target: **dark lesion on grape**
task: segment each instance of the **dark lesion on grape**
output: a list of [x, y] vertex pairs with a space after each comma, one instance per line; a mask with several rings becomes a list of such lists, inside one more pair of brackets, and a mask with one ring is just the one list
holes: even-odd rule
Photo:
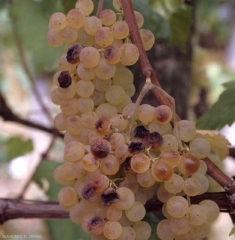
[[80, 60], [80, 53], [82, 49], [82, 46], [78, 44], [76, 44], [74, 45], [68, 49], [67, 55], [66, 58], [69, 63], [74, 64], [78, 63]]
[[144, 141], [146, 148], [151, 148], [153, 150], [159, 150], [163, 143], [163, 139], [161, 135], [157, 132], [153, 132], [148, 135], [148, 136], [144, 138]]
[[84, 186], [82, 190], [82, 193], [81, 194], [84, 199], [89, 200], [96, 194], [95, 190], [96, 190], [93, 184], [93, 181], [88, 181], [90, 182], [87, 182]]
[[108, 206], [109, 206], [118, 202], [119, 200], [119, 196], [115, 189], [111, 188], [107, 188], [101, 195], [101, 201], [103, 205]]
[[68, 71], [62, 71], [59, 76], [58, 79], [59, 86], [62, 88], [68, 88], [72, 83], [72, 79]]
[[88, 229], [90, 231], [91, 231], [97, 226], [101, 226], [105, 225], [105, 223], [104, 219], [98, 216], [94, 216], [94, 218], [93, 216], [89, 222]]
[[142, 142], [131, 142], [128, 147], [129, 152], [132, 153], [137, 153], [145, 149], [145, 144]]
[[129, 171], [131, 170], [131, 163], [130, 165], [131, 161], [131, 157], [127, 157], [123, 163], [122, 164], [122, 168], [123, 166], [124, 170]]
[[149, 135], [151, 133], [143, 126], [139, 126], [135, 128], [134, 131], [134, 136], [135, 138], [139, 138], [143, 139]]
[[107, 157], [111, 150], [111, 146], [109, 142], [105, 139], [98, 139], [94, 140], [91, 144], [91, 148], [90, 148], [93, 155], [98, 158], [103, 158]]

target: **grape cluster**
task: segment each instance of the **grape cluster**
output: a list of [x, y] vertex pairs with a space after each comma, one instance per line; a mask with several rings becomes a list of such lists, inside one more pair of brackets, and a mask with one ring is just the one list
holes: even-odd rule
[[[61, 112], [54, 118], [54, 124], [58, 130], [65, 131], [64, 163], [55, 169], [54, 176], [58, 183], [65, 185], [58, 194], [59, 203], [69, 214], [72, 221], [81, 225], [84, 231], [91, 234], [91, 240], [115, 239], [120, 240], [148, 240], [151, 234], [151, 226], [143, 220], [146, 214], [145, 203], [156, 193], [159, 200], [163, 202], [162, 213], [167, 218], [158, 224], [156, 231], [160, 239], [165, 240], [202, 239], [209, 233], [210, 224], [218, 215], [218, 206], [213, 202], [206, 200], [197, 205], [190, 205], [190, 197], [206, 192], [209, 186], [208, 180], [205, 175], [207, 170], [206, 164], [202, 161], [210, 152], [210, 145], [205, 139], [196, 137], [196, 128], [191, 122], [184, 120], [172, 124], [172, 110], [167, 106], [163, 105], [156, 107], [146, 104], [139, 105], [132, 103], [131, 98], [135, 92], [132, 73], [127, 67], [136, 63], [139, 57], [139, 52], [136, 46], [132, 44], [129, 35], [129, 28], [124, 17], [120, 0], [113, 0], [113, 6], [117, 13], [109, 9], [102, 10], [99, 17], [89, 15], [95, 10], [92, 0], [78, 0], [74, 9], [70, 10], [67, 15], [57, 12], [50, 17], [47, 39], [51, 46], [56, 47], [66, 43], [64, 51], [59, 60], [59, 71], [55, 73], [53, 80], [55, 87], [52, 91], [51, 96], [53, 103], [60, 106]], [[154, 43], [154, 36], [148, 29], [141, 29], [144, 22], [142, 14], [135, 11], [135, 16], [145, 50], [150, 50]]]

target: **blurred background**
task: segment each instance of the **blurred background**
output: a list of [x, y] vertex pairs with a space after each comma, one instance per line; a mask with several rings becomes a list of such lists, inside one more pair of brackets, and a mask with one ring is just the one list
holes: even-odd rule
[[[52, 79], [57, 67], [57, 60], [64, 47], [54, 49], [47, 44], [46, 37], [48, 26], [48, 20], [51, 14], [57, 11], [66, 13], [75, 6], [75, 0], [0, 0], [0, 170], [0, 198], [18, 198], [39, 201], [56, 201], [60, 186], [53, 180], [53, 171], [63, 160], [63, 141], [53, 128], [53, 117], [59, 112], [59, 108], [51, 103], [50, 93], [53, 88]], [[231, 144], [231, 147], [235, 146], [235, 93], [235, 1], [231, 0], [148, 0], [133, 0], [135, 10], [140, 11], [145, 19], [144, 28], [150, 29], [156, 35], [156, 42], [154, 48], [148, 52], [149, 59], [164, 89], [176, 99], [177, 112], [184, 119], [195, 121], [200, 129], [218, 130], [225, 135]], [[0, 240], [5, 235], [10, 235], [9, 239], [20, 239], [13, 235], [36, 235], [32, 239], [43, 239], [48, 240], [67, 239], [85, 240], [90, 238], [79, 227], [68, 220], [46, 220], [32, 219], [28, 220], [18, 219], [8, 221], [0, 226]], [[229, 214], [221, 213], [213, 228], [209, 240], [234, 240], [234, 236], [228, 237], [233, 225]], [[212, 156], [213, 161], [231, 177], [235, 175], [235, 160], [232, 156], [222, 159]], [[137, 66], [133, 66], [137, 92], [133, 99], [135, 99], [143, 83]], [[221, 191], [220, 187], [211, 180], [211, 191]], [[112, 1], [105, 0], [105, 8], [112, 8]], [[145, 100], [155, 105], [155, 101], [150, 94]], [[93, 0], [96, 5], [99, 0]]]

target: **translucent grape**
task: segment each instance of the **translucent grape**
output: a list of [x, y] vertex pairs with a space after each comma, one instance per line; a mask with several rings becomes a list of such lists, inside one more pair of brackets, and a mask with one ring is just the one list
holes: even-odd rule
[[115, 151], [116, 148], [125, 144], [125, 139], [123, 135], [123, 134], [116, 132], [118, 133], [113, 133], [109, 138], [108, 140], [111, 145], [112, 149], [114, 149]]
[[115, 239], [119, 238], [122, 232], [122, 227], [120, 223], [115, 221], [108, 221], [107, 223], [106, 221], [103, 231], [104, 236], [109, 239]]
[[207, 217], [206, 221], [210, 223], [211, 222], [212, 222], [217, 219], [218, 215], [219, 217], [220, 210], [218, 206], [214, 201], [210, 200], [204, 200], [199, 203], [204, 209], [204, 211], [208, 212], [207, 213]]
[[152, 174], [156, 181], [163, 182], [161, 181], [166, 181], [170, 179], [173, 173], [173, 169], [171, 165], [168, 163], [164, 161], [156, 161], [152, 166], [151, 170]]
[[146, 172], [149, 168], [150, 164], [150, 158], [146, 155], [143, 153], [138, 153], [134, 155], [131, 159], [131, 167], [134, 172], [138, 173], [142, 173]]
[[65, 147], [64, 154], [65, 159], [68, 161], [74, 162], [79, 160], [82, 159], [85, 153], [85, 148], [83, 144], [79, 142], [75, 141], [71, 141], [73, 142], [69, 142]]
[[62, 169], [62, 165], [58, 166], [54, 171], [54, 179], [55, 179], [57, 183], [62, 184], [67, 184], [67, 181], [62, 177], [61, 173]]
[[61, 110], [64, 115], [67, 116], [76, 115], [79, 111], [78, 104], [78, 100], [75, 98], [71, 98], [73, 99], [65, 99], [61, 100], [60, 107]]
[[97, 115], [101, 118], [102, 117], [108, 118], [108, 119], [117, 114], [118, 112], [117, 108], [114, 106], [108, 103], [104, 103], [100, 105], [99, 105], [96, 110]]
[[113, 1], [113, 5], [114, 9], [120, 12], [122, 11], [122, 5], [121, 0], [113, 0], [112, 3]]
[[210, 232], [210, 225], [209, 223], [205, 223], [199, 226], [191, 226], [190, 233], [194, 238], [193, 239], [195, 238], [202, 239], [208, 236]]
[[170, 123], [164, 124], [165, 125], [161, 124], [160, 124], [153, 120], [154, 121], [152, 121], [148, 124], [148, 128], [150, 132], [157, 132], [161, 134], [162, 135], [169, 134], [167, 133], [172, 133], [172, 127]]
[[102, 134], [107, 135], [111, 132], [111, 122], [108, 118], [104, 117], [101, 117], [96, 123], [95, 127], [96, 127], [97, 132]]
[[206, 174], [207, 170], [207, 166], [205, 162], [202, 160], [200, 160], [200, 165], [198, 170], [196, 171], [199, 173]]
[[171, 108], [166, 105], [161, 105], [157, 107], [154, 110], [154, 119], [157, 123], [162, 124], [166, 124], [170, 122], [172, 118], [172, 112]]
[[186, 195], [191, 196], [195, 196], [199, 195], [199, 194], [201, 190], [201, 185], [199, 181], [195, 178], [187, 178], [185, 181], [183, 189]]
[[173, 196], [175, 195], [170, 193], [165, 189], [164, 185], [160, 185], [158, 189], [157, 190], [157, 196], [160, 201], [164, 203], [165, 203]]
[[210, 149], [210, 144], [206, 139], [198, 137], [199, 138], [195, 138], [190, 142], [189, 146], [190, 152], [199, 158], [202, 159], [208, 156], [210, 152], [211, 148]]
[[71, 28], [68, 26], [65, 27], [65, 28], [61, 30], [63, 40], [67, 43], [73, 43], [78, 37], [78, 31], [75, 29]]
[[91, 35], [86, 32], [84, 28], [85, 27], [81, 27], [78, 31], [78, 35], [77, 39], [76, 43], [77, 42], [84, 46], [92, 46], [94, 44], [95, 40], [95, 39], [94, 35]]
[[172, 217], [176, 218], [180, 218], [184, 216], [185, 216], [188, 211], [189, 207], [188, 202], [186, 199], [181, 196], [173, 196], [167, 201], [166, 206], [167, 211]]
[[68, 25], [72, 28], [78, 29], [82, 27], [83, 27], [85, 20], [85, 16], [82, 11], [81, 11], [78, 9], [74, 9], [70, 10], [67, 14], [67, 21]]
[[192, 140], [195, 136], [196, 132], [196, 128], [194, 123], [187, 120], [180, 120], [182, 121], [178, 121], [179, 137], [180, 135], [181, 140], [185, 141], [183, 142], [188, 142]]
[[85, 170], [89, 172], [95, 172], [99, 167], [99, 160], [92, 155], [94, 154], [89, 153], [85, 155], [82, 160], [82, 165]]
[[179, 193], [183, 190], [184, 184], [184, 180], [180, 175], [176, 174], [172, 174], [171, 178], [168, 180], [164, 182], [164, 186], [167, 191], [173, 194], [175, 194]]
[[94, 68], [99, 63], [100, 59], [100, 55], [99, 51], [95, 48], [90, 46], [83, 48], [80, 53], [80, 60], [84, 67], [89, 68]]
[[139, 53], [138, 49], [134, 44], [130, 43], [126, 43], [124, 44], [120, 47], [121, 55], [122, 55], [121, 59], [121, 63], [128, 66], [135, 64], [138, 61], [139, 57]]
[[75, 175], [74, 177], [72, 170], [73, 163], [71, 162], [66, 162], [62, 165], [61, 166], [61, 171], [60, 173], [62, 178], [66, 180], [67, 181], [71, 181], [75, 179]]
[[193, 204], [195, 205], [191, 205], [189, 209], [187, 214], [187, 218], [190, 224], [194, 226], [199, 226], [201, 225], [206, 221], [207, 217], [207, 211], [202, 207], [204, 206]]
[[151, 105], [147, 104], [143, 104], [139, 106], [137, 112], [138, 119], [143, 123], [146, 124], [152, 121], [154, 116], [154, 109]]
[[59, 115], [58, 113], [54, 119], [54, 126], [60, 131], [65, 131], [65, 121], [64, 117], [62, 113], [59, 113]]
[[120, 167], [118, 159], [113, 155], [112, 156], [111, 154], [106, 157], [101, 159], [100, 162], [100, 168], [102, 172], [106, 175], [112, 175], [116, 174], [119, 170], [119, 166]]
[[129, 34], [129, 27], [127, 23], [125, 22], [127, 21], [117, 21], [112, 25], [111, 29], [113, 34], [115, 38], [119, 39], [123, 39], [127, 37]]
[[142, 173], [138, 173], [137, 176], [137, 182], [143, 187], [149, 187], [153, 186], [156, 182], [156, 181], [152, 175], [151, 170], [152, 169], [148, 169], [146, 172]]
[[50, 46], [55, 47], [57, 47], [63, 44], [64, 41], [62, 36], [61, 31], [58, 31], [54, 29], [50, 29], [47, 34], [47, 38], [46, 36], [48, 42]]
[[88, 215], [86, 215], [83, 219], [81, 225], [84, 231], [88, 233], [98, 235], [102, 233], [105, 225], [105, 223], [104, 219], [98, 216]]
[[92, 111], [94, 107], [94, 101], [90, 98], [80, 98], [77, 100], [78, 108], [80, 113], [84, 113]]
[[141, 221], [133, 223], [133, 229], [134, 229], [136, 233], [136, 237], [135, 240], [148, 240], [150, 238], [151, 232], [151, 228], [149, 224], [150, 223], [148, 223], [144, 221]]
[[167, 149], [171, 149], [178, 150], [178, 142], [175, 136], [171, 134], [167, 134], [163, 135], [163, 143], [161, 147], [161, 151], [163, 151]]
[[86, 16], [90, 15], [94, 9], [94, 5], [92, 0], [78, 0], [75, 6], [75, 8], [77, 8], [81, 10]]
[[117, 64], [121, 59], [121, 52], [119, 48], [115, 46], [108, 46], [106, 49], [105, 47], [104, 56], [106, 60], [109, 64]]
[[122, 210], [117, 208], [116, 206], [109, 206], [107, 209], [106, 214], [106, 218], [111, 221], [117, 221], [121, 219], [122, 215]]
[[183, 235], [188, 233], [190, 229], [190, 225], [188, 220], [187, 217], [181, 217], [183, 218], [170, 219], [170, 228], [172, 232], [176, 235]]
[[101, 27], [95, 34], [95, 41], [99, 46], [103, 47], [103, 48], [108, 46], [111, 45], [114, 39], [113, 33], [112, 32], [109, 27]]
[[207, 177], [203, 174], [199, 173], [196, 173], [192, 175], [192, 177], [197, 179], [200, 183], [201, 187], [199, 195], [200, 194], [202, 194], [206, 192], [209, 188], [209, 181]]
[[160, 155], [160, 159], [163, 161], [165, 161], [169, 163], [173, 168], [177, 166], [179, 163], [181, 159], [180, 153], [177, 151], [173, 149], [167, 149], [163, 151], [162, 151]]
[[124, 88], [128, 87], [129, 85], [133, 83], [134, 77], [133, 73], [132, 72], [132, 71], [127, 68], [122, 68], [121, 70], [117, 71], [116, 72], [114, 76], [113, 77], [113, 84], [115, 85], [119, 85], [123, 87]]
[[81, 97], [86, 98], [90, 97], [93, 93], [94, 91], [94, 87], [93, 82], [85, 80], [81, 80], [77, 82], [76, 89], [77, 94]]
[[137, 222], [143, 219], [146, 213], [146, 211], [144, 205], [138, 202], [134, 202], [134, 203], [131, 207], [126, 210], [125, 209], [125, 213], [128, 219], [133, 222]]
[[102, 104], [106, 102], [105, 94], [102, 92], [97, 91], [95, 90], [92, 95], [91, 97], [94, 103], [94, 106], [97, 107]]
[[156, 232], [159, 238], [163, 240], [172, 240], [174, 239], [174, 235], [170, 227], [170, 221], [169, 219], [165, 219], [161, 221], [160, 221], [157, 226]]
[[105, 93], [105, 95], [107, 102], [108, 102], [113, 105], [117, 105], [121, 103], [124, 99], [125, 96], [125, 92], [121, 86], [116, 85], [112, 85]]
[[120, 114], [119, 114], [115, 115], [115, 116], [111, 118], [111, 124], [113, 129], [118, 129], [118, 131], [123, 131], [127, 128], [128, 124], [129, 123], [127, 119], [126, 119]]
[[76, 85], [73, 81], [72, 84], [70, 86], [66, 88], [58, 87], [58, 94], [61, 98], [66, 99], [70, 99], [74, 97], [75, 97], [76, 91], [75, 87]]
[[109, 178], [106, 176], [102, 174], [100, 174], [96, 175], [92, 180], [93, 180], [93, 185], [95, 189], [96, 192], [103, 192], [104, 190], [108, 188], [109, 184]]
[[59, 192], [58, 195], [59, 204], [62, 206], [70, 206], [74, 205], [77, 201], [77, 195], [75, 191], [72, 187], [66, 187], [62, 188]]
[[95, 73], [97, 77], [103, 80], [110, 80], [114, 75], [116, 71], [116, 66], [114, 65], [109, 64], [104, 57], [102, 57], [99, 62], [95, 69]]
[[51, 28], [58, 31], [59, 30], [64, 29], [67, 24], [66, 17], [63, 13], [59, 12], [57, 12], [55, 13], [50, 16], [49, 22], [49, 26], [50, 30]]
[[67, 132], [71, 134], [72, 135], [76, 135], [80, 134], [83, 128], [82, 122], [80, 117], [75, 115], [76, 116], [71, 116], [67, 117], [65, 121], [65, 125]]
[[199, 159], [195, 156], [190, 153], [185, 153], [181, 156], [181, 160], [178, 166], [179, 171], [185, 175], [191, 175], [195, 173], [198, 170], [200, 163]]
[[99, 28], [100, 29], [102, 27], [102, 23], [100, 19], [95, 16], [91, 16], [91, 17], [86, 18], [84, 25], [84, 28], [87, 33], [91, 35], [95, 35], [95, 34]]
[[132, 205], [133, 206], [135, 199], [133, 192], [128, 188], [126, 187], [121, 187], [117, 189], [117, 193], [119, 197], [119, 201], [116, 203], [115, 204], [115, 205], [118, 209], [125, 210], [129, 209]]
[[135, 17], [137, 24], [138, 28], [141, 28], [142, 27], [144, 23], [144, 19], [143, 15], [139, 12], [138, 11], [134, 11]]
[[84, 80], [92, 80], [95, 76], [95, 70], [92, 68], [86, 68], [82, 65], [84, 64], [79, 64], [77, 68], [77, 73], [80, 78]]
[[140, 35], [142, 40], [145, 51], [146, 51], [150, 50], [153, 46], [155, 42], [155, 37], [154, 35], [150, 30], [146, 29], [140, 29], [139, 32], [140, 30]]
[[95, 125], [98, 120], [98, 117], [96, 113], [92, 111], [82, 114], [81, 119], [82, 125], [86, 128], [91, 128], [91, 129], [95, 128]]
[[123, 226], [122, 229], [122, 233], [118, 239], [116, 240], [135, 240], [136, 238], [135, 239], [136, 235], [135, 230], [130, 226]]
[[93, 79], [94, 86], [96, 90], [102, 92], [106, 92], [111, 85], [112, 85], [112, 81], [111, 80], [107, 80], [103, 81], [105, 80], [101, 80], [98, 78], [94, 78], [96, 79]]
[[100, 13], [99, 17], [101, 21], [104, 26], [111, 26], [116, 20], [116, 16], [115, 12], [110, 9], [104, 9], [106, 10], [102, 10]]

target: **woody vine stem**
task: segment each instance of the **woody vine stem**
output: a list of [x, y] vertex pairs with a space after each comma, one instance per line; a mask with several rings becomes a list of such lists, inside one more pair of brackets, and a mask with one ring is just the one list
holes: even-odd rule
[[[9, 219], [22, 218], [69, 218], [68, 213], [63, 210], [62, 209], [57, 202], [43, 202], [25, 201], [21, 199], [0, 199], [0, 224], [2, 224]], [[135, 18], [132, 2], [131, 0], [121, 0], [126, 21], [129, 25], [131, 40], [136, 45], [139, 50], [140, 55], [139, 60], [139, 66], [144, 79], [150, 79], [152, 84], [155, 86], [152, 90], [158, 102], [158, 103], [170, 106], [172, 110], [174, 107], [174, 99], [168, 96], [163, 90], [159, 90], [161, 86], [150, 64], [144, 49], [140, 36]], [[225, 192], [215, 193], [208, 193], [195, 197], [191, 198], [191, 202], [197, 203], [204, 199], [210, 199], [216, 202], [220, 206], [221, 211], [230, 212], [231, 214], [235, 214], [235, 185], [234, 180], [225, 175], [208, 157], [202, 160], [204, 160], [208, 168], [207, 174], [211, 176], [214, 179], [224, 188]], [[149, 200], [145, 206], [148, 211], [161, 210], [162, 204], [155, 197], [154, 199]], [[102, 10], [104, 0], [99, 0], [99, 6], [97, 14]], [[176, 114], [175, 119], [180, 121], [180, 119]]]

